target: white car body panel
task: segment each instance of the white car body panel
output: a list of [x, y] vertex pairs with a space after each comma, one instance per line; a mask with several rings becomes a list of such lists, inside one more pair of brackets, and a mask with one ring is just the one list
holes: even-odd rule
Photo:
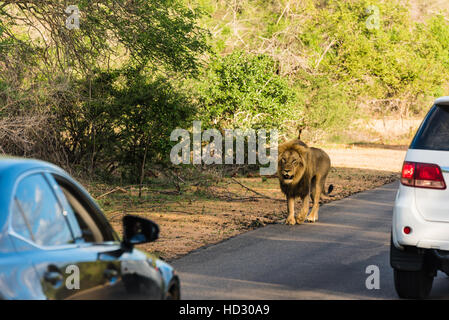
[[[405, 161], [435, 164], [439, 165], [443, 172], [443, 176], [446, 186], [444, 190], [413, 187], [407, 186], [400, 184], [397, 194], [393, 211], [392, 238], [394, 246], [401, 249], [404, 246], [412, 246], [425, 249], [436, 249], [449, 251], [449, 151], [424, 150], [420, 149], [409, 149], [405, 157]], [[434, 104], [443, 105], [449, 105], [449, 97], [443, 97], [436, 100]], [[405, 226], [410, 227], [412, 231], [408, 234], [403, 232]]]
[[[424, 219], [428, 221], [443, 222], [449, 222], [449, 188], [442, 190], [422, 188], [413, 188], [415, 195], [417, 209]], [[449, 167], [449, 151], [440, 151], [424, 150], [410, 149], [407, 153], [405, 161], [409, 161], [425, 163], [431, 163], [439, 165], [443, 172], [443, 176], [446, 183], [449, 181], [449, 173], [447, 171]]]

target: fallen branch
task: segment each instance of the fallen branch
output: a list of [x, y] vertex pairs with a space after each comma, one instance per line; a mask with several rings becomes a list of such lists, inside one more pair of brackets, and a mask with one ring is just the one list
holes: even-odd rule
[[123, 216], [127, 214], [128, 213], [118, 213], [114, 215], [109, 218], [110, 221], [114, 221], [114, 219], [120, 216]]
[[249, 191], [250, 191], [260, 196], [260, 197], [275, 201], [280, 201], [284, 202], [286, 200], [273, 198], [258, 192], [246, 186], [237, 180], [233, 178], [231, 178], [232, 180], [241, 186]]
[[103, 194], [96, 198], [99, 199], [108, 195], [114, 193], [118, 191], [121, 191], [122, 193], [126, 193], [128, 192], [124, 189], [120, 187], [117, 187]]
[[264, 198], [262, 197], [232, 197], [224, 195], [216, 197], [221, 200], [224, 200], [228, 202], [234, 202], [259, 201], [257, 200]]

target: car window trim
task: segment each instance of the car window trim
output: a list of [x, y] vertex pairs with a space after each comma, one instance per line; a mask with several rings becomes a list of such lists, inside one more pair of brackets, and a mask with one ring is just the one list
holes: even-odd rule
[[[100, 230], [103, 228], [108, 228], [108, 232], [113, 239], [115, 238], [115, 240], [108, 240], [95, 244], [104, 244], [113, 243], [115, 244], [120, 243], [120, 239], [115, 231], [104, 216], [101, 209], [94, 205], [91, 200], [87, 197], [81, 192], [74, 194], [71, 189], [78, 189], [78, 187], [71, 181], [62, 175], [56, 172], [49, 172], [55, 178], [56, 182], [60, 188], [63, 188], [58, 181], [59, 178], [63, 183], [67, 184], [69, 188], [64, 187], [67, 191], [71, 193], [83, 207], [87, 207], [86, 211], [90, 215], [94, 222]], [[103, 219], [104, 217], [105, 221], [97, 221]], [[92, 217], [92, 213], [96, 216], [97, 217]], [[79, 199], [80, 196], [83, 199]], [[100, 212], [96, 211], [100, 210]]]
[[[67, 202], [71, 206], [73, 211], [76, 216], [76, 212], [80, 219], [86, 224], [88, 229], [91, 231], [94, 238], [103, 238], [103, 234], [100, 226], [96, 223], [94, 219], [83, 204], [74, 196], [72, 192], [63, 186], [59, 185], [59, 187], [66, 198]], [[92, 241], [95, 243], [102, 243], [105, 241]], [[85, 241], [88, 242], [90, 241]]]
[[[68, 213], [66, 209], [64, 208], [63, 199], [61, 199], [60, 195], [53, 189], [58, 188], [60, 188], [59, 184], [58, 184], [53, 175], [52, 171], [46, 171], [45, 174], [46, 179], [52, 190], [58, 201], [59, 202], [62, 209], [63, 214], [65, 217], [71, 231], [72, 237], [74, 239], [74, 243], [78, 243], [77, 242], [80, 238], [75, 236], [74, 226], [72, 226], [72, 224], [69, 218], [68, 217]], [[51, 182], [53, 182], [57, 185], [52, 185], [54, 184]], [[50, 179], [52, 177], [53, 181]]]

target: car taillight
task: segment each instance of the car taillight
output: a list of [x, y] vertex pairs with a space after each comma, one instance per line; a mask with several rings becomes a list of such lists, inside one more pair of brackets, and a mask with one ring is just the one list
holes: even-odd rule
[[441, 168], [435, 164], [423, 163], [411, 162], [405, 161], [403, 165], [401, 179], [401, 183], [407, 186], [424, 188], [441, 189], [446, 189], [446, 185], [443, 177]]

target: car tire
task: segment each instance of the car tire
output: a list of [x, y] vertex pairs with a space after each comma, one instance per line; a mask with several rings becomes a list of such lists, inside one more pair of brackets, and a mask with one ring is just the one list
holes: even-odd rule
[[395, 288], [397, 293], [400, 298], [411, 299], [424, 299], [428, 297], [430, 293], [432, 286], [434, 278], [432, 274], [425, 270], [415, 271], [406, 271], [394, 269], [394, 280]]

